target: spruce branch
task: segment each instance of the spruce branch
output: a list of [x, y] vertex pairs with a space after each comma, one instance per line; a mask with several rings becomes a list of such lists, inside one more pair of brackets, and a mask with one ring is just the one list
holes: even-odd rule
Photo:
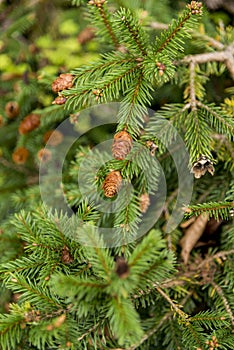
[[145, 106], [150, 103], [152, 97], [151, 95], [152, 87], [144, 76], [142, 71], [138, 66], [138, 70], [136, 72], [132, 86], [133, 87], [127, 86], [126, 95], [122, 101], [118, 115], [119, 122], [118, 124], [117, 131], [121, 131], [126, 127], [130, 133], [136, 136], [138, 135], [143, 125], [145, 116], [147, 115], [147, 109]]
[[101, 59], [99, 61], [89, 65], [80, 67], [75, 69], [71, 70], [71, 74], [75, 76], [74, 81], [75, 83], [77, 80], [78, 87], [81, 82], [82, 84], [92, 79], [96, 78], [103, 75], [114, 69], [118, 69], [119, 66], [128, 65], [128, 63], [132, 63], [136, 62], [136, 58], [134, 57], [128, 57], [118, 52], [118, 53], [114, 52], [114, 53], [103, 54], [101, 55]]
[[[224, 293], [222, 289], [218, 284], [213, 281], [212, 280], [211, 284], [214, 288], [214, 289], [218, 294], [221, 298], [223, 302], [225, 308], [230, 318], [232, 326], [234, 327], [234, 315], [227, 299], [226, 298]], [[232, 249], [232, 254], [234, 253]]]
[[171, 306], [172, 308], [178, 315], [181, 320], [181, 321], [185, 322], [188, 319], [189, 315], [188, 315], [184, 312], [181, 309], [182, 305], [177, 305], [162, 289], [158, 286], [155, 287], [155, 288]]
[[208, 264], [214, 260], [222, 258], [220, 259], [226, 259], [227, 256], [234, 254], [234, 249], [231, 249], [227, 251], [221, 251], [211, 256], [207, 256], [197, 267], [198, 270], [202, 269], [202, 267]]
[[27, 308], [27, 304], [22, 304], [24, 305], [20, 306], [16, 304], [11, 304], [10, 309], [13, 312], [10, 314], [1, 314], [0, 317], [0, 343], [3, 348], [8, 349], [6, 348], [13, 349], [14, 349], [18, 343], [19, 343], [22, 338], [23, 334], [22, 330], [25, 328], [25, 313]]
[[[183, 286], [189, 283], [189, 284], [194, 286], [198, 285], [199, 286], [206, 285], [213, 282], [213, 277], [209, 276], [209, 266], [216, 260], [221, 259], [225, 260], [229, 255], [233, 255], [234, 249], [231, 249], [227, 251], [221, 251], [213, 255], [209, 255], [204, 259], [196, 261], [192, 261], [192, 266], [188, 265], [186, 270], [182, 272], [180, 271], [173, 277], [160, 282], [160, 287], [165, 289], [174, 288], [178, 286]], [[139, 291], [133, 295], [133, 298], [136, 299], [140, 298], [150, 293], [154, 293], [156, 288], [158, 287], [158, 283], [153, 283], [151, 286], [144, 290]], [[204, 273], [202, 277], [201, 273], [202, 271], [205, 272], [205, 268], [207, 268], [207, 274]]]
[[221, 202], [216, 202], [204, 203], [190, 206], [185, 209], [185, 218], [189, 218], [193, 216], [198, 216], [204, 213], [206, 213], [207, 216], [208, 214], [208, 218], [214, 217], [217, 220], [223, 219], [224, 220], [228, 220], [230, 217], [230, 210], [234, 208], [234, 202], [223, 202], [219, 201]]
[[[126, 350], [133, 350], [137, 349], [137, 348], [151, 337], [159, 330], [160, 330], [164, 323], [174, 316], [174, 311], [169, 311], [161, 318], [159, 322], [144, 334], [139, 343], [135, 344], [132, 346], [125, 349]], [[185, 305], [188, 300], [191, 295], [192, 295], [193, 291], [189, 291], [191, 292], [188, 292], [185, 298], [181, 301], [180, 305], [181, 307]], [[113, 350], [124, 350], [122, 349], [110, 349]]]
[[156, 333], [167, 320], [171, 317], [172, 313], [173, 312], [169, 312], [165, 314], [157, 325], [149, 330], [150, 331], [147, 331], [138, 343], [134, 345], [124, 349], [110, 349], [113, 350], [134, 350], [136, 349], [151, 337]]
[[[155, 53], [165, 52], [169, 51], [168, 52], [168, 56], [172, 58], [176, 57], [177, 51], [184, 51], [182, 46], [184, 37], [188, 37], [191, 35], [185, 30], [190, 28], [191, 24], [195, 22], [194, 15], [200, 15], [202, 11], [201, 7], [202, 5], [201, 3], [192, 1], [191, 4], [187, 4], [187, 8], [177, 21], [175, 21], [170, 25], [168, 27], [165, 31], [161, 33], [161, 37], [156, 42]], [[193, 5], [200, 7], [196, 10], [196, 12], [192, 9]]]
[[94, 12], [96, 15], [98, 20], [100, 21], [100, 18], [105, 28], [107, 33], [108, 33], [109, 37], [114, 45], [117, 51], [119, 47], [119, 42], [115, 34], [115, 31], [113, 30], [113, 26], [110, 19], [110, 15], [106, 6], [106, 1], [104, 0], [90, 0], [88, 3], [89, 5], [93, 7], [95, 11]]
[[18, 165], [14, 164], [3, 157], [1, 155], [0, 160], [0, 164], [7, 168], [12, 169], [18, 172], [25, 174], [27, 176], [31, 175], [31, 172], [27, 169], [21, 165]]
[[221, 133], [226, 134], [229, 139], [232, 139], [234, 134], [234, 125], [233, 118], [232, 118], [228, 116], [218, 107], [214, 106], [214, 104], [205, 104], [199, 101], [198, 100], [197, 105], [197, 106], [207, 112], [208, 116], [210, 116], [210, 122], [211, 126], [215, 128], [217, 132]]
[[234, 43], [229, 44], [224, 50], [220, 51], [205, 53], [197, 54], [186, 56], [177, 63], [189, 63], [193, 62], [195, 64], [200, 64], [210, 62], [224, 62], [226, 65], [229, 71], [232, 78], [234, 79]]
[[80, 342], [81, 341], [86, 337], [91, 334], [98, 328], [100, 327], [102, 322], [100, 321], [98, 322], [84, 333], [80, 336], [79, 337], [77, 340]]
[[137, 20], [132, 14], [130, 10], [126, 8], [121, 8], [116, 14], [115, 27], [118, 31], [121, 39], [121, 43], [125, 46], [131, 51], [139, 52], [140, 55], [144, 56], [148, 55], [146, 49], [148, 42], [148, 38], [142, 28], [139, 24]]

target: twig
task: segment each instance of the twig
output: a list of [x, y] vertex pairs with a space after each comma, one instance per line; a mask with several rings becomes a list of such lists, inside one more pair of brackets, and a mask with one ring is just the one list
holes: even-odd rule
[[4, 158], [2, 157], [0, 157], [0, 163], [4, 166], [6, 167], [14, 170], [25, 174], [26, 175], [32, 174], [28, 171], [28, 170], [20, 166], [18, 166], [14, 164], [13, 164]]
[[232, 78], [234, 79], [234, 56], [233, 58], [234, 52], [234, 43], [233, 43], [229, 45], [228, 45], [225, 50], [222, 51], [198, 54], [186, 56], [180, 61], [177, 63], [191, 63], [191, 62], [200, 64], [210, 62], [224, 62], [226, 65], [230, 73]]
[[[138, 343], [133, 345], [125, 350], [134, 350], [138, 347], [143, 343], [155, 333], [156, 333], [158, 329], [162, 326], [163, 323], [172, 316], [173, 312], [171, 311], [169, 312], [167, 312], [157, 325], [152, 328], [147, 332], [146, 333]], [[190, 291], [181, 302], [181, 306], [182, 306], [187, 302], [188, 298], [192, 295], [193, 291]], [[122, 349], [111, 349], [114, 350], [124, 350]]]
[[154, 21], [150, 23], [150, 27], [157, 30], [157, 29], [159, 30], [163, 30], [168, 29], [168, 25], [167, 24]]
[[97, 328], [99, 327], [101, 322], [98, 322], [98, 323], [91, 327], [88, 331], [83, 334], [81, 335], [83, 336], [81, 336], [76, 340], [80, 341], [92, 332]]
[[207, 258], [200, 263], [197, 267], [197, 269], [200, 269], [205, 265], [209, 263], [215, 259], [219, 258], [223, 258], [227, 256], [228, 255], [234, 254], [234, 249], [230, 249], [232, 250], [225, 251], [221, 251], [212, 256], [207, 257]]
[[228, 301], [225, 296], [220, 286], [215, 283], [216, 282], [211, 282], [211, 284], [217, 292], [218, 294], [221, 298], [223, 302], [225, 308], [230, 317], [232, 325], [233, 327], [234, 325], [234, 316], [232, 312], [231, 308]]
[[171, 299], [160, 287], [157, 286], [155, 287], [158, 292], [165, 298], [175, 311], [182, 319], [185, 319], [189, 316], [181, 310]]
[[[171, 194], [164, 205], [163, 212], [164, 210], [166, 220], [168, 221], [170, 216], [169, 209], [168, 211], [168, 207], [170, 203], [171, 202], [172, 202], [177, 195], [178, 193], [178, 188], [176, 188]], [[168, 232], [166, 239], [167, 240], [167, 244], [168, 250], [172, 251], [172, 243], [171, 236]]]
[[[199, 273], [199, 272], [203, 267], [204, 266], [208, 264], [212, 261], [218, 258], [224, 258], [228, 255], [234, 254], [234, 249], [230, 249], [232, 250], [225, 251], [221, 251], [212, 256], [209, 256], [202, 261], [202, 262], [196, 265], [195, 266], [193, 261], [193, 269], [188, 272], [181, 274], [178, 273], [173, 279], [168, 279], [160, 283], [161, 288], [172, 288], [176, 286], [182, 286], [190, 281], [191, 278], [195, 279], [193, 278], [201, 277]], [[151, 287], [150, 287], [145, 291], [141, 290], [140, 289], [139, 294], [134, 294], [133, 297], [135, 299], [142, 297], [142, 296], [150, 293], [159, 287], [157, 283], [153, 283]], [[203, 284], [207, 284], [207, 280], [205, 281], [198, 281], [194, 280], [190, 283], [202, 285]]]
[[193, 61], [191, 61], [189, 65], [190, 81], [190, 100], [191, 108], [193, 111], [196, 110], [196, 100], [195, 83], [195, 62]]

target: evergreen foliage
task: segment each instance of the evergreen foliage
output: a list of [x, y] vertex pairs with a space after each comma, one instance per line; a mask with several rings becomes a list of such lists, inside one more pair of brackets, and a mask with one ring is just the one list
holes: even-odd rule
[[[105, 349], [136, 349], [195, 350], [233, 349], [234, 305], [233, 291], [234, 283], [234, 231], [233, 226], [234, 204], [234, 100], [233, 96], [234, 30], [228, 13], [224, 23], [217, 12], [211, 14], [200, 2], [140, 1], [91, 0], [87, 2], [80, 0], [29, 3], [20, 0], [17, 7], [9, 1], [1, 2], [0, 65], [0, 194], [0, 350]], [[39, 177], [57, 152], [64, 135], [57, 133], [57, 138], [50, 140], [51, 132], [66, 120], [77, 130], [85, 131], [92, 127], [92, 118], [99, 118], [100, 109], [88, 115], [85, 123], [80, 117], [87, 108], [110, 102], [120, 102], [115, 125], [97, 127], [94, 131], [86, 132], [74, 143], [64, 159], [61, 189], [68, 204], [74, 213], [72, 217], [63, 210], [54, 210], [42, 201]], [[122, 131], [128, 134], [128, 144], [123, 137], [117, 147], [124, 148], [123, 157], [110, 159], [108, 152], [92, 147]], [[183, 208], [179, 194], [181, 184], [178, 172], [186, 168], [195, 177], [191, 202]], [[142, 223], [147, 222], [150, 202], [155, 195], [154, 217], [161, 210], [158, 220], [141, 236]], [[168, 232], [167, 225], [175, 216], [175, 207], [183, 222]], [[119, 184], [113, 175], [107, 183], [113, 196], [106, 196], [103, 185], [109, 175], [118, 173]], [[108, 237], [97, 233], [97, 226], [110, 231]], [[49, 171], [52, 192], [57, 173]], [[77, 183], [77, 174], [83, 182], [82, 192]], [[181, 150], [184, 146], [188, 151], [188, 160]], [[59, 193], [55, 189], [54, 197], [60, 202]], [[166, 186], [164, 203], [160, 196]], [[33, 125], [33, 115], [39, 122]], [[49, 141], [51, 148], [43, 148]]]

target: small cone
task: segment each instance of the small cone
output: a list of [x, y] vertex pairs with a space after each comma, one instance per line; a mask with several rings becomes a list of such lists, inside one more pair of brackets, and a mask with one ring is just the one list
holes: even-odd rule
[[49, 130], [44, 134], [43, 139], [44, 143], [51, 146], [56, 146], [60, 144], [63, 140], [63, 135], [60, 131], [56, 130]]
[[19, 133], [22, 134], [26, 134], [37, 128], [40, 124], [40, 116], [36, 114], [31, 114], [27, 116], [26, 116], [21, 122], [19, 126]]
[[140, 209], [142, 213], [146, 213], [146, 211], [147, 211], [150, 204], [150, 198], [148, 193], [143, 193], [140, 197]]
[[66, 246], [64, 246], [62, 250], [62, 261], [64, 264], [68, 264], [72, 262], [73, 262], [73, 258], [70, 253], [69, 250], [70, 249]]
[[128, 132], [124, 131], [122, 131], [115, 134], [113, 143], [112, 148], [112, 153], [114, 158], [118, 160], [122, 160], [125, 159], [128, 154], [131, 150], [133, 141], [131, 136]]
[[191, 171], [194, 175], [195, 178], [200, 178], [208, 171], [213, 177], [215, 170], [213, 164], [213, 162], [205, 156], [203, 154], [193, 165]]
[[29, 151], [25, 148], [23, 147], [19, 147], [21, 148], [16, 149], [12, 155], [12, 159], [14, 162], [15, 163], [21, 165], [19, 164], [24, 164], [26, 161], [29, 155]]
[[5, 106], [5, 112], [7, 116], [7, 117], [11, 119], [16, 117], [19, 113], [19, 104], [17, 102], [13, 101], [9, 101]]
[[43, 148], [44, 149], [39, 150], [37, 154], [38, 160], [43, 163], [46, 163], [50, 161], [51, 159], [51, 151], [47, 149]]
[[63, 96], [57, 96], [53, 102], [51, 103], [54, 104], [60, 105], [65, 104], [65, 103], [67, 99]]
[[109, 173], [105, 179], [105, 180], [102, 187], [104, 192], [104, 194], [106, 197], [111, 198], [115, 196], [119, 190], [121, 186], [122, 181], [122, 177], [119, 171], [113, 171]]
[[52, 89], [54, 92], [58, 92], [72, 87], [73, 85], [73, 80], [74, 78], [72, 74], [68, 73], [64, 74], [60, 74], [60, 75], [52, 84]]

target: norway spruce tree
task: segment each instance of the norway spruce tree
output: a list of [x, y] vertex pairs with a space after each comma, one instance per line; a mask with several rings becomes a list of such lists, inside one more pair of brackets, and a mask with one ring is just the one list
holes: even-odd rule
[[195, 350], [233, 349], [234, 303], [234, 231], [232, 218], [234, 214], [234, 97], [234, 31], [230, 16], [209, 12], [201, 2], [135, 1], [73, 0], [68, 6], [67, 2], [37, 2], [33, 5], [21, 0], [16, 7], [12, 2], [2, 2], [0, 49], [1, 96], [0, 113], [0, 187], [1, 194], [0, 263], [0, 350], [102, 349], [129, 350], [140, 349]]

